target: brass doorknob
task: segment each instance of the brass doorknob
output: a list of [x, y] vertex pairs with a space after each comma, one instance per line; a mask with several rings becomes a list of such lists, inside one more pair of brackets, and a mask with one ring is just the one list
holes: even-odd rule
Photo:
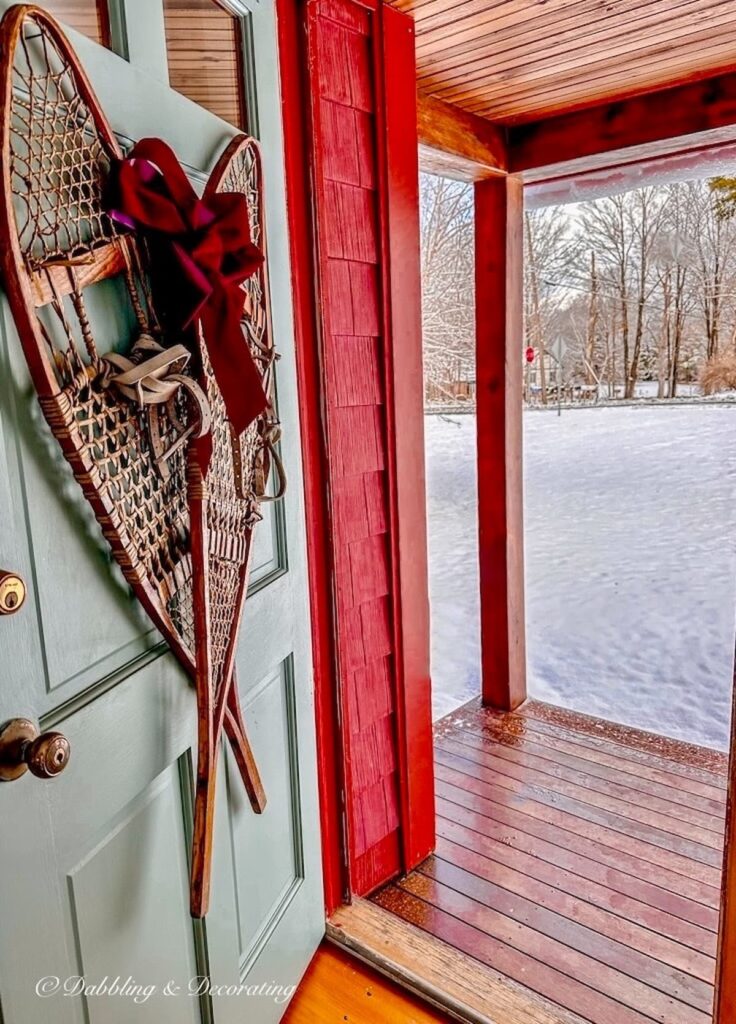
[[22, 776], [28, 770], [38, 778], [46, 779], [54, 777], [64, 770], [70, 758], [70, 746], [68, 740], [59, 732], [47, 732], [39, 735], [38, 729], [30, 720], [19, 718], [10, 720], [0, 730], [0, 781], [12, 781]]

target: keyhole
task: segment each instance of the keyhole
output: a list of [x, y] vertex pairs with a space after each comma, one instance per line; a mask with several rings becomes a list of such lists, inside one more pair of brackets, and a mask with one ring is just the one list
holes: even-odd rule
[[9, 610], [15, 608], [18, 602], [18, 596], [14, 593], [9, 593], [6, 598], [6, 606]]

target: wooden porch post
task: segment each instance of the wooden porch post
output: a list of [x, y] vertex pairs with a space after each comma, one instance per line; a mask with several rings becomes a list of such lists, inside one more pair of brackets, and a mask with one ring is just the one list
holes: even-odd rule
[[502, 710], [513, 710], [526, 700], [523, 532], [522, 417], [523, 262], [523, 183], [516, 176], [498, 176], [475, 183], [476, 384], [477, 396], [477, 443], [482, 693], [483, 703]]

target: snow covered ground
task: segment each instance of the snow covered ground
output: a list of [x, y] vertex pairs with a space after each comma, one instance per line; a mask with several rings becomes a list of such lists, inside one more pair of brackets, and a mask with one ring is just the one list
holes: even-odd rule
[[[638, 381], [635, 386], [635, 395], [639, 398], [646, 398], [657, 399], [658, 385], [656, 381]], [[680, 398], [696, 396], [700, 394], [700, 388], [699, 384], [695, 383], [686, 384], [680, 383], [677, 389], [677, 396]], [[601, 398], [606, 398], [608, 393], [606, 386], [601, 386], [600, 392]], [[618, 391], [621, 395], [623, 389], [622, 388]]]
[[[529, 694], [545, 701], [689, 741], [723, 749], [728, 747], [736, 608], [736, 409], [724, 406], [586, 408], [556, 412], [536, 410], [525, 413], [526, 586]], [[426, 417], [434, 717], [442, 716], [479, 693], [478, 600], [474, 416]]]

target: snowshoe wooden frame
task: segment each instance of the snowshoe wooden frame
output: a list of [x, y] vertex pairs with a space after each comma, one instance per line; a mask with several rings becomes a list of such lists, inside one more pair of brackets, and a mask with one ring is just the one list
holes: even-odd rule
[[[273, 460], [279, 475], [277, 495], [282, 494], [286, 483], [274, 445], [279, 430], [273, 403], [275, 354], [272, 338], [266, 259], [259, 269], [242, 286], [246, 294], [242, 327], [271, 404], [239, 437], [232, 428], [200, 334], [199, 343], [204, 386], [209, 397], [212, 415], [211, 459], [205, 476], [206, 459], [199, 441], [190, 444], [188, 469], [190, 490], [191, 541], [194, 576], [205, 588], [195, 601], [195, 631], [210, 638], [210, 643], [197, 643], [197, 670], [199, 713], [199, 742], [192, 870], [192, 914], [199, 917], [208, 904], [214, 807], [219, 742], [225, 714], [230, 710], [234, 726], [240, 730], [241, 743], [232, 745], [253, 810], [260, 814], [266, 805], [265, 795], [240, 715], [233, 664], [248, 582], [254, 528], [260, 517], [259, 504], [269, 498], [264, 494]], [[243, 192], [247, 199], [252, 240], [266, 255], [262, 163], [257, 141], [243, 135], [232, 139], [211, 174], [203, 198], [217, 191]]]

